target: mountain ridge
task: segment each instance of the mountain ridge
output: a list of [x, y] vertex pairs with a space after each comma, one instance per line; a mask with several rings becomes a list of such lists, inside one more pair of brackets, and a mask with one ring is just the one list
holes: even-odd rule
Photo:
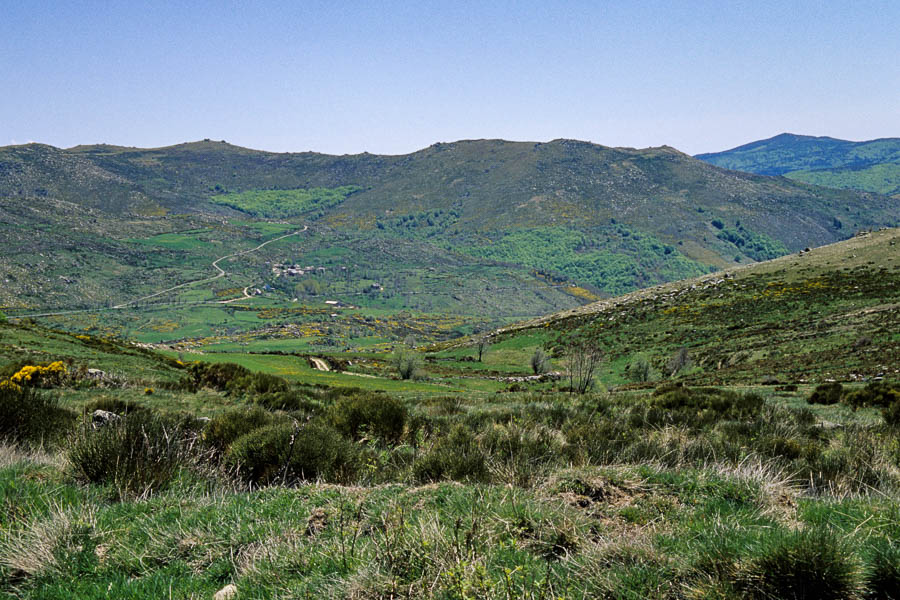
[[781, 175], [797, 181], [841, 189], [855, 189], [891, 195], [900, 195], [900, 138], [888, 137], [862, 141], [851, 141], [825, 136], [809, 136], [787, 133], [783, 133], [767, 139], [754, 141], [725, 151], [699, 154], [695, 158], [721, 167], [766, 175]]

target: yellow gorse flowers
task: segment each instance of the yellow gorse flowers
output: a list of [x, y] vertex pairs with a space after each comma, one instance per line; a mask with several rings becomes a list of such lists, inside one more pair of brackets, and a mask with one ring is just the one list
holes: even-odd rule
[[67, 374], [67, 366], [61, 361], [54, 361], [45, 366], [43, 365], [28, 365], [24, 366], [17, 372], [8, 378], [0, 381], [0, 388], [8, 388], [19, 389], [24, 386], [35, 386], [46, 385], [59, 382], [62, 377]]

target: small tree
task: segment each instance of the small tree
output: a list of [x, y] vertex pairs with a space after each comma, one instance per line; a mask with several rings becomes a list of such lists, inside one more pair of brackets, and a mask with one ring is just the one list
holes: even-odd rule
[[394, 352], [391, 359], [391, 363], [396, 370], [401, 379], [406, 380], [416, 378], [420, 375], [422, 362], [419, 354], [409, 348], [403, 347], [398, 347]]
[[593, 388], [597, 369], [602, 361], [602, 353], [593, 341], [578, 341], [569, 346], [566, 352], [565, 357], [569, 381], [570, 392], [583, 394]]
[[409, 335], [405, 336], [403, 341], [404, 345], [405, 345], [410, 348], [414, 348], [416, 344], [416, 340], [414, 336], [411, 334], [407, 334]]
[[542, 348], [537, 348], [531, 358], [530, 365], [535, 375], [540, 375], [548, 372], [550, 368], [550, 363], [549, 358], [543, 350]]
[[655, 380], [658, 374], [652, 365], [647, 355], [643, 353], [638, 353], [632, 357], [631, 361], [627, 367], [627, 375], [632, 381], [639, 382], [647, 382]]
[[675, 375], [691, 366], [692, 362], [687, 347], [681, 347], [668, 361], [666, 366], [667, 370], [670, 374], [670, 377], [674, 377]]
[[490, 337], [486, 335], [479, 338], [476, 344], [476, 348], [478, 357], [478, 361], [481, 362], [484, 354], [487, 349], [491, 344]]

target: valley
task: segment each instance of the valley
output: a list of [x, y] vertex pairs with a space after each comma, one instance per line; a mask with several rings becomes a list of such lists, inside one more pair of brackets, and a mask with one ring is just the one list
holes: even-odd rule
[[900, 435], [900, 232], [894, 199], [866, 192], [832, 190], [708, 166], [671, 149], [613, 149], [565, 140], [543, 144], [480, 141], [439, 144], [407, 157], [278, 155], [207, 142], [157, 149], [16, 147], [1, 149], [0, 205], [5, 244], [0, 347], [0, 590], [1, 598], [212, 597], [233, 585], [239, 597], [466, 598], [795, 598], [891, 598], [900, 584]]

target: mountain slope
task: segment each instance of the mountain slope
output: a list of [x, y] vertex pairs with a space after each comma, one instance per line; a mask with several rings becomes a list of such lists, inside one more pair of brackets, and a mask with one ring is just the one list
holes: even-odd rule
[[792, 179], [818, 185], [846, 189], [856, 189], [891, 195], [900, 194], [900, 138], [887, 138], [861, 142], [854, 142], [827, 137], [806, 136], [784, 133], [769, 139], [754, 142], [721, 152], [700, 154], [695, 158], [721, 167], [765, 175], [783, 175]]
[[896, 378], [900, 370], [900, 341], [896, 334], [900, 326], [900, 229], [886, 229], [820, 248], [693, 279], [662, 285], [507, 327], [497, 333], [506, 344], [538, 335], [561, 353], [575, 340], [590, 340], [606, 354], [606, 382], [622, 382], [629, 364], [639, 353], [649, 357], [655, 368], [666, 374], [668, 361], [680, 348], [686, 348], [694, 368], [681, 373], [691, 381], [707, 383], [744, 380], [757, 382], [767, 376], [788, 381], [838, 379], [848, 380], [883, 376]]
[[[201, 300], [231, 289], [266, 284], [283, 300], [333, 294], [351, 301], [374, 284], [390, 283], [375, 305], [386, 309], [415, 308], [478, 314], [521, 316], [574, 306], [592, 298], [700, 274], [730, 264], [761, 259], [842, 239], [857, 229], [898, 223], [897, 203], [880, 195], [813, 187], [787, 180], [720, 169], [667, 147], [644, 149], [611, 148], [567, 139], [544, 143], [473, 140], [440, 144], [403, 156], [296, 154], [269, 153], [206, 140], [164, 148], [144, 149], [96, 145], [64, 150], [36, 144], [0, 148], [0, 222], [8, 251], [0, 261], [0, 275], [6, 274], [2, 303], [31, 309], [85, 307], [102, 303], [119, 304], [188, 281], [202, 281], [215, 274], [210, 264], [216, 258], [246, 250], [291, 229], [309, 225], [309, 233], [227, 263], [230, 277], [217, 289], [189, 290], [170, 295], [172, 299]], [[328, 272], [316, 281], [273, 279], [271, 265], [287, 259], [305, 262], [311, 256]], [[492, 273], [481, 284], [472, 272]], [[500, 301], [494, 288], [509, 290]]]

